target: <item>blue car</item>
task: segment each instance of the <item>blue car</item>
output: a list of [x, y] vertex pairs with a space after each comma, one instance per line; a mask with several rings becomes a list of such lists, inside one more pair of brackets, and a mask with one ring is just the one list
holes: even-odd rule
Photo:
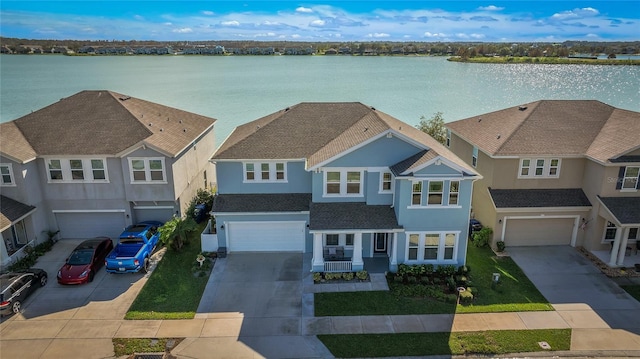
[[105, 265], [107, 273], [136, 273], [141, 270], [145, 272], [149, 272], [150, 257], [154, 250], [159, 240], [159, 233], [158, 228], [162, 226], [163, 222], [153, 221], [146, 221], [127, 227], [120, 235], [117, 245], [105, 259]]

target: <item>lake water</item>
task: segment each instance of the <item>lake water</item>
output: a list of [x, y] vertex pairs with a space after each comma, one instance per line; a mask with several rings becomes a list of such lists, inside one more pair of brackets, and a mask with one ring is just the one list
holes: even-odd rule
[[595, 99], [623, 109], [640, 111], [640, 66], [551, 65], [513, 64], [505, 65], [452, 63], [441, 57], [268, 56], [223, 57], [177, 56], [74, 57], [58, 55], [0, 55], [0, 122], [10, 121], [82, 90], [110, 90], [219, 119], [216, 125], [217, 145], [221, 143], [234, 127], [303, 101], [360, 101], [410, 124], [417, 124], [421, 116], [431, 117], [435, 112], [442, 112], [447, 122], [542, 99]]

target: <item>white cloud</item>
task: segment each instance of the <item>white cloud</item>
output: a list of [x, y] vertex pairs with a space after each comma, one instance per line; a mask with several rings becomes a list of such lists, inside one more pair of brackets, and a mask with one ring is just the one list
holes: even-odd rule
[[164, 24], [163, 22], [163, 25], [168, 26], [173, 26], [173, 23], [169, 22], [165, 22]]
[[295, 12], [306, 13], [311, 13], [314, 11], [310, 8], [308, 8], [300, 6], [301, 7], [296, 8]]
[[462, 39], [466, 39], [470, 37], [467, 34], [463, 33], [457, 33], [455, 36]]
[[437, 33], [425, 32], [424, 35], [425, 37], [432, 38], [443, 38], [447, 36], [443, 33]]
[[201, 14], [208, 16], [213, 16], [215, 13], [213, 11], [205, 10], [201, 12], [203, 13]]
[[259, 33], [254, 35], [254, 37], [272, 37], [276, 36], [276, 34], [272, 32], [267, 32], [269, 33]]
[[296, 39], [301, 38], [301, 35], [297, 34], [292, 34], [291, 37], [292, 38]]
[[316, 27], [321, 27], [325, 25], [327, 23], [323, 20], [319, 19], [315, 20], [314, 20], [309, 23], [309, 26]]
[[593, 38], [599, 38], [599, 35], [591, 33], [589, 34], [587, 34], [586, 37]]
[[366, 36], [376, 38], [385, 38], [390, 37], [390, 35], [386, 33], [370, 33]]
[[239, 22], [235, 20], [230, 20], [232, 21], [222, 21], [220, 24], [223, 26], [229, 26], [236, 27], [240, 25], [240, 23]]
[[487, 6], [482, 6], [478, 7], [478, 10], [485, 11], [499, 11], [504, 9], [504, 7], [498, 7], [494, 5], [491, 5]]
[[192, 33], [193, 31], [192, 29], [187, 27], [188, 28], [183, 28], [171, 30], [173, 31], [171, 32], [183, 34], [189, 33]]
[[486, 35], [482, 34], [473, 33], [469, 36], [475, 39], [482, 39], [486, 37], [484, 36]]
[[551, 19], [560, 20], [575, 19], [595, 16], [599, 15], [599, 10], [589, 7], [585, 8], [576, 8], [576, 9], [553, 14]]

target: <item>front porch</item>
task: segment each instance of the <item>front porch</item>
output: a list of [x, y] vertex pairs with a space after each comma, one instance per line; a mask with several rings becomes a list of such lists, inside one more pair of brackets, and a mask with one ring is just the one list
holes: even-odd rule
[[[624, 255], [621, 259], [616, 256], [616, 263], [615, 267], [626, 268], [635, 268], [635, 264], [640, 264], [640, 251], [638, 251], [636, 245], [635, 244], [626, 247], [623, 253]], [[594, 255], [604, 263], [609, 264], [611, 260], [611, 251], [605, 250], [596, 250], [590, 252]]]

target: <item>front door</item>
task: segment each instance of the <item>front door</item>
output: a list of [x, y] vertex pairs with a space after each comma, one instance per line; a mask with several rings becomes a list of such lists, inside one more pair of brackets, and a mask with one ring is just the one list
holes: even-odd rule
[[374, 254], [381, 253], [386, 253], [387, 251], [388, 233], [375, 233], [374, 238]]

